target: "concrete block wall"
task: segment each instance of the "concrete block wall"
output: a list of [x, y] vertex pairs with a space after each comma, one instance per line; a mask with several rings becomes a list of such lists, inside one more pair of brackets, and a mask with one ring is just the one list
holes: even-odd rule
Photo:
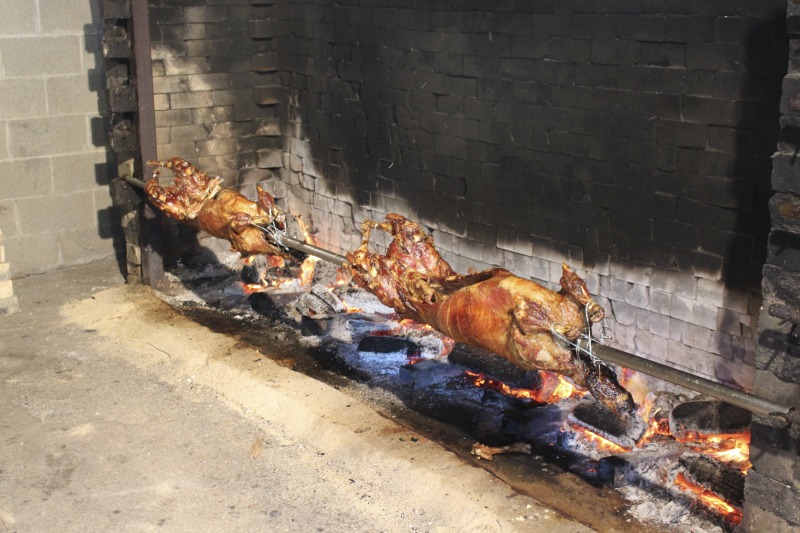
[[10, 276], [10, 264], [6, 261], [5, 256], [4, 239], [2, 231], [0, 229], [0, 316], [6, 316], [19, 311], [19, 307], [18, 298], [14, 295], [13, 286], [13, 282]]
[[114, 256], [113, 229], [117, 225], [107, 184], [101, 73], [99, 0], [28, 0], [21, 2], [2, 0], [0, 4], [0, 178], [0, 230], [5, 234], [5, 248], [12, 276], [42, 272], [61, 266], [78, 264]]
[[345, 2], [275, 0], [250, 27], [250, 38], [269, 43], [269, 52], [278, 58], [283, 92], [271, 91], [279, 108], [285, 155], [275, 173], [311, 208], [321, 245], [342, 251], [356, 246], [358, 222], [396, 211], [430, 227], [440, 248], [458, 271], [497, 265], [555, 287], [563, 260], [578, 268], [609, 310], [614, 346], [747, 389], [752, 385], [760, 277], [766, 246], [770, 158], [775, 147], [781, 78], [786, 72], [785, 1], [672, 2], [599, 0], [590, 2], [524, 1], [479, 2], [470, 0], [434, 2], [352, 0]]

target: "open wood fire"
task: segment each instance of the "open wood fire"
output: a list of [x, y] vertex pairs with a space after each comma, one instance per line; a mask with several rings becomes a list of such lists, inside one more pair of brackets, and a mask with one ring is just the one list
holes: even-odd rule
[[[569, 342], [591, 333], [591, 324], [603, 318], [603, 309], [593, 301], [582, 279], [565, 264], [559, 294], [500, 269], [460, 276], [450, 268], [418, 225], [394, 214], [382, 222], [364, 222], [362, 247], [348, 254], [344, 269], [356, 284], [378, 297], [365, 309], [351, 298], [370, 299], [347, 282], [340, 272], [324, 286], [314, 283], [315, 258], [307, 257], [301, 263], [274, 243], [261, 227], [284, 228], [285, 217], [267, 192], [260, 189], [258, 203], [222, 190], [218, 181], [177, 158], [157, 164], [174, 171], [175, 185], [162, 188], [155, 179], [146, 185], [148, 197], [169, 216], [228, 240], [249, 265], [265, 254], [267, 259], [257, 283], [243, 283], [244, 295], [269, 294], [273, 291], [297, 290], [297, 301], [281, 299], [307, 334], [337, 340], [338, 353], [345, 365], [380, 383], [395, 379], [393, 386], [406, 390], [408, 404], [435, 401], [470, 412], [493, 430], [466, 428], [486, 444], [477, 443], [472, 454], [487, 461], [502, 453], [546, 453], [566, 459], [568, 468], [593, 483], [612, 485], [625, 493], [640, 516], [665, 523], [686, 520], [677, 510], [704, 509], [713, 513], [726, 529], [741, 521], [743, 478], [749, 467], [749, 418], [737, 412], [735, 428], [720, 427], [720, 402], [691, 401], [674, 394], [652, 392], [641, 375], [624, 370], [618, 381], [613, 369], [569, 350]], [[457, 342], [484, 348], [515, 364], [520, 384], [493, 375], [494, 363], [485, 366], [483, 358], [473, 359]], [[385, 255], [371, 253], [367, 247], [371, 230], [378, 228], [393, 237]], [[303, 225], [304, 240], [313, 244], [311, 232]], [[661, 497], [659, 506], [641, 493]]]

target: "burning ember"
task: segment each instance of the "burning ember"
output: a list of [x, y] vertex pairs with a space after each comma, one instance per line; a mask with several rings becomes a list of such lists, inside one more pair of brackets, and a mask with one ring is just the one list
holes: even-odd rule
[[570, 426], [574, 432], [581, 436], [583, 440], [592, 444], [598, 451], [609, 452], [613, 454], [629, 452], [630, 450], [613, 442], [590, 430], [570, 423]]
[[[728, 526], [739, 524], [742, 516], [740, 497], [717, 493], [711, 489], [718, 482], [726, 483], [733, 474], [719, 472], [740, 472], [745, 475], [751, 466], [749, 459], [750, 432], [724, 433], [710, 433], [680, 427], [670, 429], [670, 417], [658, 407], [658, 396], [649, 390], [641, 375], [627, 370], [623, 373], [624, 385], [636, 399], [639, 417], [647, 424], [646, 429], [637, 440], [622, 438], [586, 427], [583, 420], [571, 418], [560, 429], [565, 447], [588, 457], [612, 458], [622, 454], [635, 465], [639, 462], [637, 451], [642, 450], [643, 457], [655, 454], [675, 458], [659, 467], [644, 467], [646, 472], [661, 470], [660, 478], [667, 484], [671, 483], [675, 490], [689, 493], [695, 502], [721, 518]], [[583, 396], [586, 392], [575, 387], [563, 378], [546, 372], [538, 373], [543, 383], [539, 389], [530, 389], [513, 387], [483, 374], [467, 371], [464, 377], [476, 386], [490, 389], [511, 397], [541, 403], [554, 403], [566, 398]], [[695, 482], [697, 464], [705, 466], [716, 462], [718, 466], [710, 466], [702, 473], [713, 472], [725, 477], [715, 480], [700, 476]], [[554, 387], [548, 386], [552, 382], [558, 383]]]
[[586, 391], [578, 388], [561, 376], [545, 371], [537, 371], [542, 384], [538, 390], [511, 387], [500, 381], [472, 371], [466, 371], [464, 376], [476, 386], [497, 391], [508, 396], [520, 399], [531, 400], [538, 403], [554, 403], [560, 400], [574, 396], [579, 397], [585, 395]]
[[692, 432], [684, 436], [674, 437], [679, 442], [686, 443], [692, 449], [710, 457], [720, 462], [728, 464], [746, 474], [752, 466], [749, 460], [750, 448], [750, 433], [702, 435], [696, 432]]
[[703, 487], [688, 480], [682, 472], [675, 477], [674, 485], [684, 491], [694, 494], [698, 501], [711, 510], [721, 515], [728, 521], [734, 525], [740, 524], [742, 517], [742, 511], [726, 502], [725, 500], [713, 492]]

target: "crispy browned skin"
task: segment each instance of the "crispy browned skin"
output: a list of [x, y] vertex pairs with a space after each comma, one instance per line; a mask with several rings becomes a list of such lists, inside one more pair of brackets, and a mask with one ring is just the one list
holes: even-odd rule
[[[591, 325], [586, 322], [586, 309], [591, 323], [604, 317], [604, 309], [593, 301], [583, 280], [564, 263], [560, 292], [551, 291], [532, 281], [520, 278], [501, 268], [465, 275], [456, 274], [434, 247], [432, 238], [424, 233], [420, 226], [397, 214], [389, 214], [385, 222], [365, 221], [362, 225], [362, 245], [355, 251], [347, 254], [347, 268], [357, 284], [375, 294], [384, 304], [417, 321], [428, 324], [456, 341], [479, 346], [495, 353], [526, 369], [553, 371], [567, 376], [578, 384], [588, 388], [597, 399], [624, 418], [636, 411], [632, 398], [618, 383], [612, 371], [608, 367], [588, 364], [555, 336], [554, 332], [571, 340], [577, 339]], [[368, 248], [370, 233], [375, 228], [389, 232], [393, 239], [384, 255], [371, 253]]]
[[258, 202], [253, 202], [234, 190], [221, 187], [222, 178], [209, 176], [186, 161], [177, 157], [164, 161], [147, 161], [150, 166], [167, 168], [175, 175], [172, 186], [161, 187], [158, 182], [159, 169], [154, 170], [153, 177], [145, 186], [145, 191], [151, 203], [171, 218], [186, 223], [231, 243], [231, 250], [241, 253], [244, 257], [258, 254], [283, 255], [280, 249], [270, 242], [266, 233], [252, 224], [266, 227], [274, 223], [279, 228], [284, 228], [285, 216], [276, 205], [271, 195], [258, 187]]

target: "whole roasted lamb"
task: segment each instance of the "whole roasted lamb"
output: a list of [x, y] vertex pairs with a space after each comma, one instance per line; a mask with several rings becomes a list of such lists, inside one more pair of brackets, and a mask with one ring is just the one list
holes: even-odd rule
[[159, 168], [155, 169], [152, 179], [146, 183], [145, 192], [151, 202], [168, 216], [202, 230], [216, 237], [228, 240], [231, 244], [231, 250], [238, 252], [244, 257], [261, 254], [276, 257], [285, 255], [261, 228], [274, 226], [280, 230], [284, 229], [285, 215], [276, 205], [273, 197], [258, 186], [258, 201], [253, 202], [235, 190], [221, 187], [221, 177], [211, 177], [184, 160], [176, 157], [165, 161], [148, 161], [148, 165], [170, 169], [174, 176], [173, 185], [161, 187], [158, 181]]
[[[606, 366], [592, 362], [586, 355], [571, 349], [564, 339], [573, 342], [604, 316], [604, 309], [592, 299], [583, 280], [564, 263], [559, 292], [551, 291], [532, 281], [520, 278], [501, 268], [463, 275], [456, 274], [434, 247], [433, 239], [416, 224], [397, 214], [389, 214], [384, 222], [367, 220], [362, 225], [362, 242], [358, 249], [347, 254], [346, 268], [357, 284], [375, 294], [383, 304], [416, 321], [428, 324], [456, 341], [479, 346], [505, 358], [525, 369], [550, 371], [563, 374], [590, 391], [594, 397], [623, 419], [635, 414], [635, 405], [630, 394], [620, 386], [612, 370]], [[373, 228], [385, 231], [393, 237], [384, 256], [369, 251], [369, 238]]]

